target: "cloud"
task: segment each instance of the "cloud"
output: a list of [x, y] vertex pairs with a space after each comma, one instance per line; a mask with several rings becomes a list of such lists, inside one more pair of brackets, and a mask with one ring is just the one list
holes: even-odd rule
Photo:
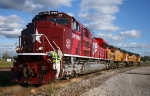
[[40, 4], [52, 7], [56, 7], [54, 8], [61, 6], [61, 5], [69, 7], [71, 7], [71, 2], [74, 0], [37, 0], [33, 2], [39, 4]]
[[13, 46], [14, 48], [15, 44], [13, 43], [9, 43], [5, 44], [0, 44], [1, 47], [0, 48], [7, 48], [12, 49]]
[[34, 13], [38, 11], [40, 11], [46, 9], [48, 9], [43, 6], [44, 5], [37, 4], [33, 4], [35, 3], [31, 1], [33, 0], [18, 0], [20, 1], [16, 0], [11, 1], [13, 0], [1, 0], [0, 7], [0, 8], [5, 9], [12, 9], [21, 11], [22, 10], [27, 12]]
[[22, 18], [16, 15], [11, 15], [9, 16], [0, 16], [0, 35], [4, 36], [8, 38], [17, 38], [20, 34], [21, 36], [21, 31], [23, 27], [23, 24], [22, 24], [24, 21]]
[[128, 30], [130, 31], [120, 32], [119, 34], [105, 33], [99, 33], [98, 32], [97, 37], [106, 38], [108, 38], [110, 42], [113, 42], [120, 41], [118, 42], [126, 40], [128, 38], [137, 38], [141, 37], [141, 31], [137, 30]]
[[21, 34], [22, 29], [0, 29], [0, 35], [2, 35], [6, 37], [7, 38], [18, 38]]
[[116, 21], [116, 16], [113, 15], [118, 12], [119, 12], [119, 10], [118, 5], [122, 4], [122, 0], [82, 0], [80, 4], [80, 9], [81, 9], [79, 13], [79, 17], [84, 18], [84, 22], [86, 23], [85, 25], [89, 28], [93, 30], [100, 30], [115, 31], [120, 29], [119, 27], [114, 25], [113, 22], [115, 19]]
[[141, 31], [137, 30], [131, 30], [129, 31], [121, 32], [120, 35], [123, 36], [133, 38], [137, 38], [141, 37]]
[[132, 48], [136, 49], [141, 48], [150, 48], [150, 44], [145, 44], [133, 43], [126, 44], [122, 43], [120, 43], [116, 46], [122, 48]]
[[141, 52], [141, 56], [150, 56], [150, 50], [146, 50], [146, 51]]
[[98, 32], [97, 37], [105, 38], [109, 39], [109, 42], [113, 42], [122, 41], [126, 38], [125, 37], [118, 35], [117, 35], [110, 33], [99, 33]]
[[[41, 11], [45, 11], [52, 7], [55, 8], [62, 6], [72, 7], [71, 6], [72, 1], [75, 1], [73, 0], [54, 0], [56, 1], [50, 0], [18, 0], [20, 1], [16, 0], [1, 0], [0, 7], [2, 9], [15, 9], [13, 10], [23, 11], [34, 14]], [[24, 22], [23, 18], [20, 17], [16, 15], [11, 15], [9, 16], [0, 16], [0, 36], [4, 36], [8, 38], [14, 38], [18, 37], [21, 33], [21, 31], [24, 25], [21, 23]], [[70, 13], [70, 15], [74, 15], [72, 14]]]
[[140, 43], [142, 44], [138, 43], [125, 43], [127, 44], [123, 43], [118, 43], [120, 44], [116, 45], [116, 47], [127, 50], [128, 51], [140, 54], [142, 56], [143, 56], [149, 55], [150, 57], [150, 50], [147, 50], [150, 48], [150, 44]]
[[48, 10], [48, 8], [52, 7], [56, 8], [62, 5], [63, 6], [71, 7], [71, 4], [73, 0], [1, 0], [0, 7], [0, 8], [5, 9], [12, 9], [22, 11], [22, 10], [26, 12], [34, 14], [41, 11]]
[[66, 13], [69, 15], [74, 17], [74, 14], [70, 13]]
[[20, 17], [16, 15], [12, 15], [8, 16], [0, 16], [0, 28], [21, 28], [24, 26], [20, 24], [22, 23], [20, 22], [23, 22], [23, 19]]

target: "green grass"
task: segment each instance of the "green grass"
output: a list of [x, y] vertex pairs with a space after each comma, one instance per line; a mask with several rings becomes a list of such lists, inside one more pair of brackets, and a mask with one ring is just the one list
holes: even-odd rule
[[12, 62], [8, 62], [1, 60], [0, 61], [0, 67], [9, 67], [14, 63]]
[[47, 90], [49, 94], [53, 94], [56, 93], [56, 92], [55, 88], [50, 85], [48, 89]]

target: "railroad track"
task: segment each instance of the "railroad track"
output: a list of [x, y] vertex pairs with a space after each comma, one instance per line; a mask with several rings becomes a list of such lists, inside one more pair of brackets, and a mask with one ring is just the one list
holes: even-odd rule
[[10, 73], [11, 69], [10, 67], [0, 67], [0, 74], [9, 73]]
[[[98, 82], [103, 81], [103, 82], [107, 80], [109, 78], [119, 73], [135, 68], [133, 67], [124, 67], [126, 68], [121, 68], [106, 70], [92, 73], [84, 75], [82, 75], [76, 78], [72, 78], [68, 80], [61, 80], [58, 82], [53, 83], [45, 85], [39, 86], [38, 87], [33, 85], [32, 84], [30, 88], [30, 85], [26, 87], [27, 86], [21, 86], [17, 84], [12, 85], [8, 86], [7, 86], [7, 90], [5, 90], [6, 88], [2, 88], [1, 86], [1, 91], [0, 96], [4, 95], [15, 94], [16, 96], [20, 96], [20, 94], [25, 94], [27, 91], [29, 95], [33, 95], [35, 93], [33, 92], [32, 94], [31, 90], [34, 89], [36, 93], [42, 93], [42, 90], [48, 90], [49, 88], [49, 91], [51, 87], [56, 91], [61, 94], [61, 92], [68, 93], [69, 93], [68, 91], [66, 92], [64, 91], [69, 90], [73, 87], [75, 87], [76, 90], [76, 86], [75, 85], [80, 83], [81, 81], [85, 82], [83, 81], [90, 80], [92, 77], [92, 80], [94, 80], [93, 78], [97, 78], [95, 77], [100, 76], [100, 79], [98, 79]], [[11, 72], [6, 70], [7, 71], [0, 71], [0, 74], [6, 72]], [[92, 82], [96, 82], [97, 81], [91, 81], [92, 85], [89, 86], [94, 86]], [[84, 86], [83, 84], [81, 84], [83, 88]], [[81, 93], [83, 92], [81, 89]], [[71, 87], [71, 88], [68, 87], [72, 86]], [[44, 92], [47, 93], [47, 91]], [[74, 92], [76, 92], [75, 90]], [[43, 94], [42, 96], [44, 96]]]
[[0, 69], [11, 69], [11, 67], [0, 67]]

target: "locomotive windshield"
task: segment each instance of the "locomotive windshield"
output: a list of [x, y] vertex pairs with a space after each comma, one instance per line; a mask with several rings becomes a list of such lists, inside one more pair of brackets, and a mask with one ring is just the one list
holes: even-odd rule
[[69, 24], [69, 19], [67, 18], [50, 18], [49, 21], [58, 23], [59, 24]]
[[40, 15], [36, 15], [32, 20], [32, 22], [37, 21], [45, 21], [46, 20], [46, 16]]

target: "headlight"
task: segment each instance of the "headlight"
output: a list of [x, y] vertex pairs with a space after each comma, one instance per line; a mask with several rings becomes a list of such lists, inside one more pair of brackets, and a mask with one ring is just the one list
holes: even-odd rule
[[39, 50], [43, 50], [43, 47], [39, 47]]
[[16, 49], [16, 51], [20, 50], [20, 47], [17, 46]]

